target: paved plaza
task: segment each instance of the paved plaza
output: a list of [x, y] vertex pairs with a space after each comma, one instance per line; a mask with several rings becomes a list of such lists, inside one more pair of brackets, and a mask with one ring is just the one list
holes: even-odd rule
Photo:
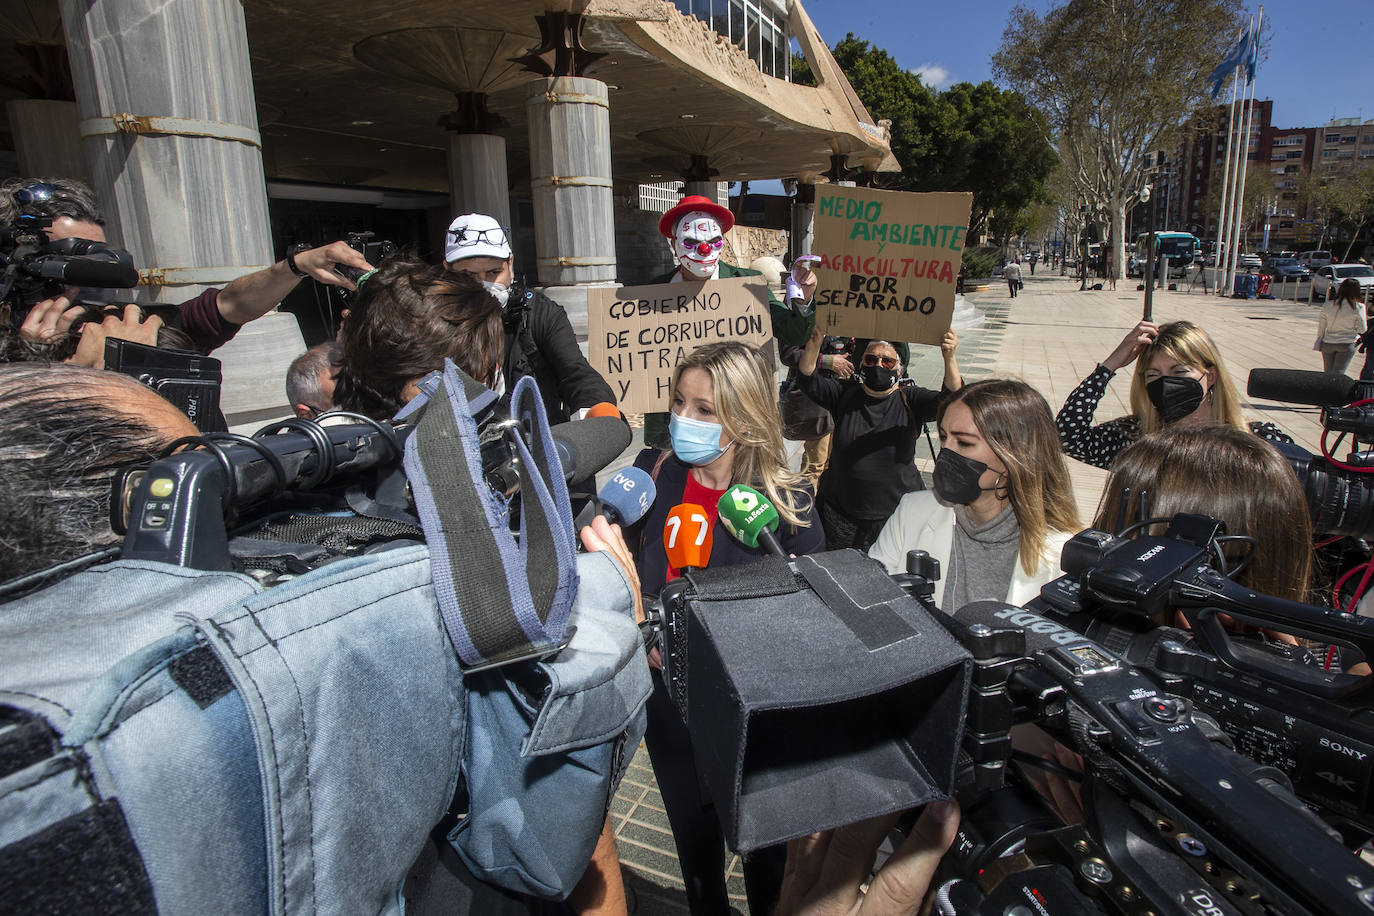
[[[1000, 282], [966, 297], [988, 316], [982, 327], [961, 332], [960, 365], [967, 380], [995, 377], [1020, 377], [1041, 391], [1056, 412], [1070, 392], [1116, 345], [1142, 314], [1143, 296], [1135, 281], [1119, 281], [1115, 290], [1079, 291], [1078, 281], [1041, 271], [1035, 277], [1025, 273], [1025, 287], [1014, 301]], [[1154, 316], [1159, 323], [1188, 318], [1206, 329], [1220, 348], [1249, 419], [1274, 422], [1307, 450], [1319, 450], [1320, 420], [1318, 408], [1251, 400], [1243, 394], [1251, 368], [1321, 369], [1320, 355], [1311, 349], [1316, 333], [1317, 307], [1301, 302], [1225, 299], [1200, 293], [1155, 291]], [[612, 819], [637, 914], [687, 914], [671, 836], [646, 753], [640, 750], [612, 806]], [[1107, 472], [1069, 460], [1081, 514], [1086, 524], [1095, 512]], [[1129, 412], [1130, 369], [1115, 376], [1095, 418], [1100, 422]], [[942, 367], [937, 348], [914, 346], [910, 372], [923, 386], [938, 387]], [[747, 914], [738, 857], [726, 856], [732, 905]], [[627, 463], [640, 446], [636, 443], [624, 456]], [[1350, 369], [1357, 374], [1360, 356]], [[921, 462], [930, 471], [928, 454]]]

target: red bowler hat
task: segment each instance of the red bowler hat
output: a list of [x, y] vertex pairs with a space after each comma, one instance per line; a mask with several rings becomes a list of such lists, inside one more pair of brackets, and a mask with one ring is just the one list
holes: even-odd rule
[[730, 210], [701, 195], [691, 195], [683, 198], [663, 215], [658, 224], [660, 234], [668, 238], [672, 238], [674, 225], [682, 215], [695, 211], [710, 213], [720, 224], [723, 232], [727, 232], [734, 226], [734, 216]]

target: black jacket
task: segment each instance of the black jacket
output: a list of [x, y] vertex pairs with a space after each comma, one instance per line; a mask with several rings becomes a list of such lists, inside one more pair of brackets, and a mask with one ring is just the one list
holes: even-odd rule
[[[664, 583], [668, 565], [663, 540], [663, 530], [669, 511], [682, 501], [690, 466], [670, 454], [663, 462], [655, 481], [656, 491], [655, 501], [642, 520], [626, 530], [625, 539], [634, 556], [643, 592], [656, 596]], [[712, 550], [707, 567], [713, 568], [757, 562], [769, 554], [762, 548], [751, 549], [734, 539], [717, 519], [712, 530]], [[823, 551], [825, 547], [824, 535], [813, 501], [804, 516], [810, 523], [809, 527], [799, 530], [783, 522], [776, 533], [784, 550], [798, 556]], [[650, 474], [660, 452], [656, 449], [643, 449], [633, 465]], [[807, 498], [812, 499], [808, 487]]]
[[504, 315], [505, 349], [502, 369], [508, 394], [521, 376], [533, 376], [539, 388], [551, 424], [565, 422], [573, 412], [602, 402], [617, 403], [611, 387], [589, 364], [582, 352], [564, 309], [542, 293], [526, 290], [519, 280], [512, 287]]

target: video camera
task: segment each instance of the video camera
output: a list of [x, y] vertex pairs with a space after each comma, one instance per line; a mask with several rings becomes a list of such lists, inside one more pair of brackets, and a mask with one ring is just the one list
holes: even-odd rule
[[[1275, 447], [1289, 460], [1298, 476], [1308, 500], [1317, 533], [1362, 538], [1374, 536], [1374, 479], [1363, 476], [1374, 471], [1374, 382], [1353, 380], [1344, 374], [1297, 370], [1253, 369], [1248, 380], [1247, 393], [1252, 397], [1322, 407], [1323, 456], [1315, 456], [1295, 445], [1276, 443]], [[1353, 439], [1349, 454], [1342, 461], [1333, 456], [1346, 434]], [[1334, 433], [1339, 437], [1328, 449], [1326, 444], [1328, 435]]]
[[[1224, 527], [1211, 518], [1179, 516], [1140, 525], [1170, 524], [1162, 537], [1086, 530], [1063, 551], [1065, 575], [1027, 608], [982, 601], [945, 616], [929, 602], [939, 565], [918, 550], [908, 555], [906, 574], [892, 577], [852, 550], [711, 570], [699, 552], [668, 556], [686, 574], [663, 589], [656, 623], [667, 689], [691, 733], [696, 763], [733, 849], [743, 851], [956, 792], [964, 812], [962, 828], [942, 866], [935, 913], [1186, 914], [1374, 912], [1374, 871], [1346, 847], [1361, 842], [1374, 824], [1370, 795], [1374, 745], [1367, 678], [1304, 667], [1298, 650], [1230, 633], [1222, 617], [1351, 647], [1367, 654], [1374, 646], [1374, 625], [1327, 610], [1257, 595], [1224, 576]], [[1012, 761], [1082, 781], [1083, 824], [1069, 823], [1036, 793]], [[1082, 773], [1022, 749], [1028, 725], [1082, 756]], [[748, 546], [758, 507], [741, 516], [725, 505], [721, 522]], [[897, 647], [909, 666], [895, 676], [873, 657]], [[1193, 631], [1158, 626], [1150, 616], [1181, 610]], [[966, 700], [962, 714], [949, 721], [951, 689]], [[693, 507], [683, 506], [682, 522], [664, 535], [687, 533]], [[837, 661], [851, 643], [868, 648]]]
[[139, 277], [129, 252], [91, 240], [72, 238], [49, 241], [44, 231], [52, 222], [46, 217], [23, 216], [9, 226], [0, 227], [0, 302], [10, 306], [10, 324], [17, 329], [30, 308], [45, 299], [52, 298], [70, 286], [131, 288], [138, 283]]

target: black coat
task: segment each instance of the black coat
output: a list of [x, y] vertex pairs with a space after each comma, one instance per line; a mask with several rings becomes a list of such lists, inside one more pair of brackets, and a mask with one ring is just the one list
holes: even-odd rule
[[604, 402], [617, 403], [611, 387], [589, 364], [582, 352], [564, 309], [542, 293], [526, 290], [518, 280], [512, 287], [504, 315], [505, 349], [502, 371], [508, 393], [521, 376], [534, 376], [551, 424], [565, 422], [573, 412]]

